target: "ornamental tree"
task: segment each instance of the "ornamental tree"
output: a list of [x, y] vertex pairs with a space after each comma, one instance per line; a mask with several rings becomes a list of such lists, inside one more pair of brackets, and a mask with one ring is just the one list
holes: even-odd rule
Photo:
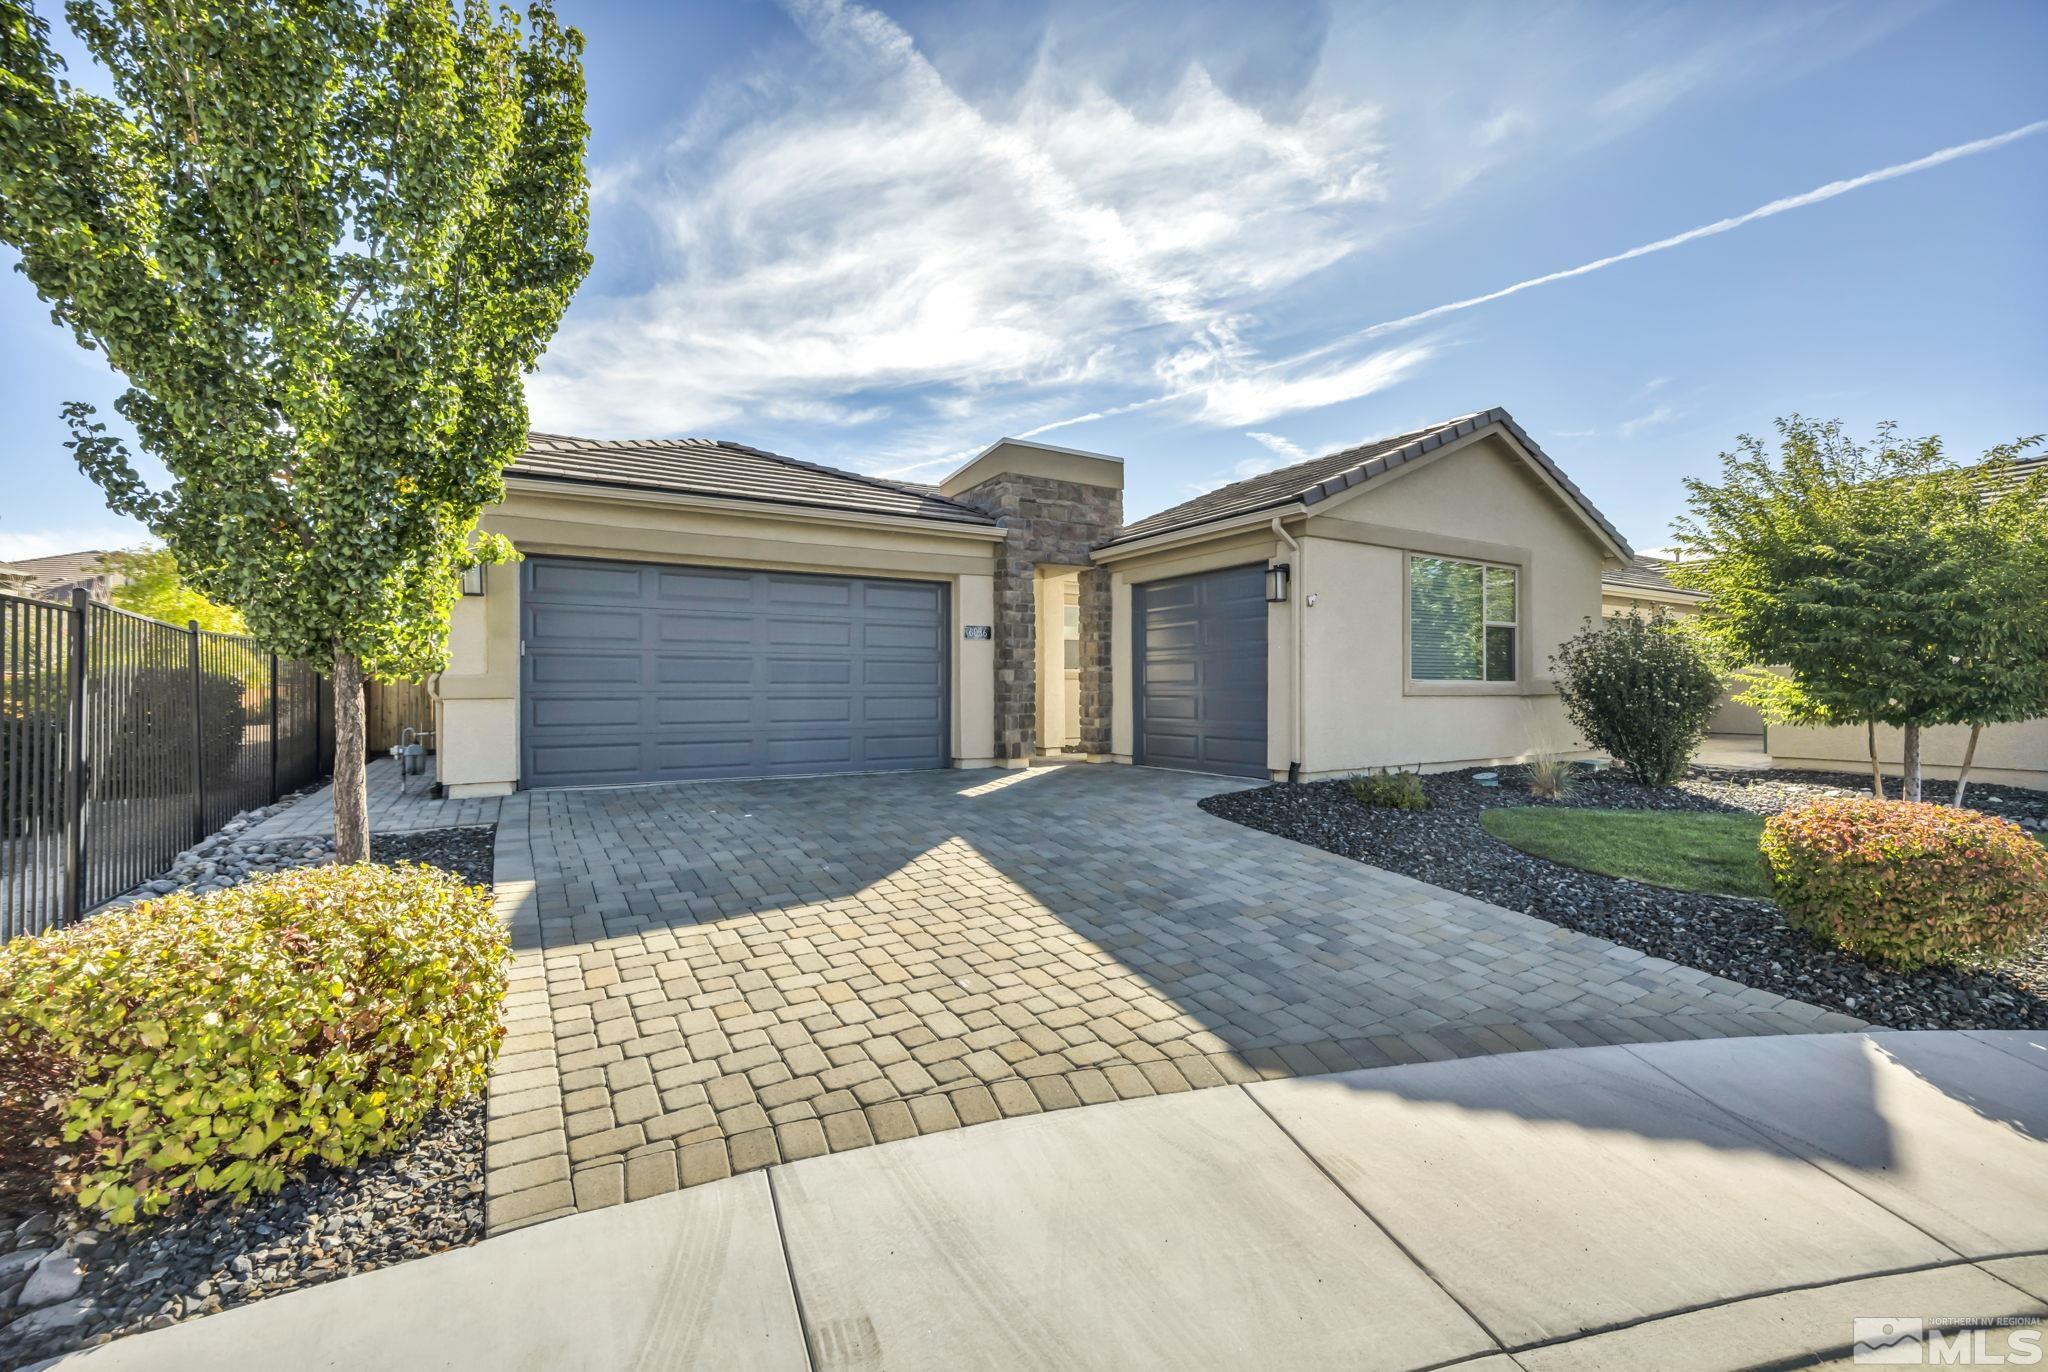
[[44, 21], [20, 0], [0, 0], [0, 234], [57, 320], [127, 380], [115, 408], [173, 482], [155, 491], [138, 476], [127, 444], [79, 402], [65, 406], [75, 458], [117, 511], [135, 516], [170, 549], [193, 588], [240, 611], [255, 637], [279, 653], [331, 664], [336, 700], [335, 828], [342, 861], [367, 857], [363, 679], [414, 677], [445, 666], [447, 621], [466, 567], [513, 556], [507, 543], [474, 534], [479, 511], [502, 495], [501, 469], [521, 451], [527, 421], [520, 376], [534, 366], [588, 266], [582, 39], [539, 0], [518, 16], [472, 0], [70, 0], [66, 19], [112, 85], [106, 98], [65, 81]]
[[201, 630], [237, 634], [246, 633], [246, 625], [238, 611], [207, 599], [182, 579], [174, 554], [166, 547], [146, 547], [109, 554], [100, 565], [119, 573], [124, 580], [110, 592], [110, 601], [118, 608], [182, 628], [195, 623]]
[[1943, 721], [1971, 728], [1952, 803], [1962, 806], [1979, 740], [1985, 726], [2048, 717], [2048, 471], [2039, 472], [2026, 482], [2012, 482], [2007, 464], [2012, 449], [1999, 449], [1990, 465], [1971, 471], [1984, 498], [1976, 502], [1973, 517], [1961, 521], [1958, 531], [1962, 555], [1973, 569], [1983, 599], [1999, 609], [1984, 618], [1985, 631], [1973, 641], [1957, 643], [1955, 696]]
[[2035, 669], [2048, 644], [2032, 567], [2048, 529], [2040, 514], [2048, 485], [2014, 480], [2009, 463], [2035, 439], [1993, 449], [1982, 466], [1959, 470], [1947, 462], [1938, 437], [1905, 440], [1887, 423], [1869, 448], [1851, 441], [1836, 422], [1822, 423], [1795, 415], [1777, 422], [1781, 442], [1775, 458], [1751, 435], [1722, 457], [1721, 483], [1687, 479], [1689, 515], [1676, 526], [1683, 557], [1671, 570], [1672, 581], [1708, 595], [1695, 626], [1750, 687], [1742, 698], [1779, 723], [1897, 727], [1904, 732], [1903, 795], [1921, 798], [1921, 731], [1934, 724], [1991, 724], [2036, 713]]

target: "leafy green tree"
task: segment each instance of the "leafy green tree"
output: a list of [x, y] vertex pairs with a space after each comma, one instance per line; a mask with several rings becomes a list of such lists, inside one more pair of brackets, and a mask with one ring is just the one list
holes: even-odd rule
[[109, 554], [101, 563], [124, 578], [109, 594], [115, 607], [182, 627], [195, 622], [203, 630], [239, 634], [247, 631], [241, 615], [231, 607], [218, 604], [192, 588], [181, 577], [174, 554], [165, 547], [146, 547]]
[[[1921, 731], [1932, 725], [1998, 722], [2012, 717], [2032, 688], [2010, 677], [2016, 664], [2045, 647], [2038, 601], [2027, 604], [2027, 523], [2042, 537], [2041, 484], [2008, 481], [2009, 464], [2033, 439], [1992, 450], [1983, 466], [1959, 471], [1947, 462], [1938, 438], [1904, 439], [1887, 423], [1868, 448], [1846, 437], [1839, 424], [1794, 416], [1778, 421], [1778, 453], [1747, 434], [1723, 457], [1721, 482], [1687, 479], [1689, 515], [1676, 526], [1683, 557], [1670, 571], [1673, 582], [1708, 594], [1696, 625], [1722, 661], [1741, 667], [1746, 700], [1775, 722], [1809, 724], [1898, 726], [1904, 733], [1903, 793], [1912, 800], [1921, 797]], [[1874, 790], [1883, 794], [1873, 749]]]
[[1974, 518], [1963, 521], [1958, 531], [1963, 556], [1974, 569], [1988, 607], [1981, 636], [1956, 645], [1957, 696], [1943, 722], [1969, 726], [1970, 732], [1952, 803], [1962, 806], [1983, 728], [2048, 716], [2048, 470], [2021, 484], [2010, 481], [2007, 461], [2015, 448], [1995, 450], [1990, 465], [1970, 471], [1980, 493], [2005, 492], [1976, 502]]
[[64, 81], [43, 20], [20, 0], [0, 0], [0, 233], [54, 316], [128, 381], [116, 408], [174, 484], [152, 491], [137, 474], [126, 444], [80, 403], [66, 405], [75, 457], [115, 510], [138, 517], [171, 551], [195, 590], [240, 609], [254, 635], [278, 653], [332, 663], [337, 723], [336, 828], [343, 861], [366, 857], [363, 679], [416, 677], [445, 666], [447, 621], [466, 567], [515, 555], [502, 539], [475, 536], [478, 513], [502, 494], [502, 470], [524, 444], [523, 373], [533, 368], [588, 266], [582, 39], [541, 0], [519, 17], [477, 0], [71, 0], [66, 18], [113, 86], [105, 99]]

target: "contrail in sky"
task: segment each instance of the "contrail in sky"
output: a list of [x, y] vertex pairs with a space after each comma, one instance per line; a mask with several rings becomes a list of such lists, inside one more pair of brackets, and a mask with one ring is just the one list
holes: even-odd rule
[[[1577, 277], [1732, 230], [1754, 222], [1825, 201], [1859, 189], [1989, 151], [2048, 130], [2048, 120], [2039, 120], [2003, 133], [1945, 148], [1922, 157], [1826, 184], [1806, 192], [1774, 200], [1745, 213], [1728, 217], [1574, 267], [1533, 277], [1487, 293], [1455, 301], [1366, 327], [1311, 350], [1249, 369], [1255, 373], [1296, 366], [1346, 346], [1524, 292], [1537, 287]], [[1017, 437], [1030, 437], [1199, 394], [1199, 385], [1119, 406], [1048, 422], [1026, 431]]]
[[1829, 183], [1809, 191], [1775, 200], [1748, 212], [1723, 219], [1580, 265], [1525, 280], [1491, 292], [1459, 300], [1370, 326], [1328, 347], [1375, 337], [1451, 313], [1495, 301], [1547, 284], [1585, 275], [1616, 264], [1664, 251], [1696, 240], [1725, 233], [1744, 225], [1834, 198], [1858, 189], [1995, 149], [2048, 129], [2048, 120], [2040, 120], [2000, 134], [1952, 146], [1917, 159]]

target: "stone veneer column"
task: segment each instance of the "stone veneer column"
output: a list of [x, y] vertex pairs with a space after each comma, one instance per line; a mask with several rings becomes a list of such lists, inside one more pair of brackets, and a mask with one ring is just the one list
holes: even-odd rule
[[1112, 617], [1111, 576], [1107, 568], [1092, 567], [1080, 573], [1080, 629], [1081, 635], [1080, 728], [1082, 747], [1091, 758], [1106, 758], [1111, 752], [1111, 721], [1114, 671], [1111, 656]]
[[1110, 691], [1108, 573], [1089, 564], [1092, 549], [1112, 537], [1122, 525], [1121, 490], [1005, 471], [951, 497], [991, 514], [1010, 536], [994, 559], [995, 755], [1005, 762], [1028, 762], [1038, 747], [1037, 694], [1036, 570], [1041, 566], [1081, 568], [1082, 673], [1081, 702], [1083, 744], [1091, 755], [1108, 753]]

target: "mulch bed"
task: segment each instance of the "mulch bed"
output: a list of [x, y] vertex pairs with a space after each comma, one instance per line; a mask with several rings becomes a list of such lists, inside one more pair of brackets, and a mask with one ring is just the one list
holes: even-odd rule
[[[125, 1228], [108, 1226], [51, 1196], [49, 1152], [40, 1142], [56, 1131], [43, 1099], [61, 1082], [54, 1068], [19, 1053], [0, 1056], [0, 1367], [10, 1367], [276, 1294], [475, 1243], [484, 1233], [485, 1105], [480, 1097], [437, 1115], [404, 1147], [352, 1169], [313, 1168], [272, 1195], [236, 1207], [223, 1198], [192, 1204]], [[492, 880], [493, 828], [478, 826], [372, 836], [373, 857], [379, 862], [423, 861], [485, 885]], [[219, 856], [249, 873], [328, 859], [332, 843], [301, 838], [235, 845]], [[32, 1275], [43, 1283], [32, 1306], [21, 1299]]]
[[[1418, 813], [1368, 807], [1352, 799], [1340, 781], [1272, 786], [1209, 797], [1200, 806], [1220, 817], [1394, 871], [1741, 983], [1844, 1012], [1886, 1027], [1909, 1029], [2048, 1028], [2048, 938], [2026, 954], [1995, 967], [1895, 971], [1823, 946], [1787, 925], [1774, 903], [1677, 891], [1583, 871], [1526, 854], [1486, 834], [1479, 817], [1490, 807], [1554, 804], [1591, 808], [1769, 814], [1829, 794], [1868, 794], [1868, 777], [1791, 771], [1697, 768], [1673, 787], [1652, 790], [1611, 771], [1582, 775], [1572, 795], [1563, 802], [1539, 801], [1528, 794], [1519, 767], [1432, 774], [1421, 779], [1433, 808]], [[1970, 787], [1969, 807], [2048, 831], [2048, 794], [2002, 785]], [[1943, 802], [1953, 793], [1948, 783], [1927, 783], [1923, 798]], [[1473, 778], [1495, 770], [1499, 786], [1489, 789]]]

